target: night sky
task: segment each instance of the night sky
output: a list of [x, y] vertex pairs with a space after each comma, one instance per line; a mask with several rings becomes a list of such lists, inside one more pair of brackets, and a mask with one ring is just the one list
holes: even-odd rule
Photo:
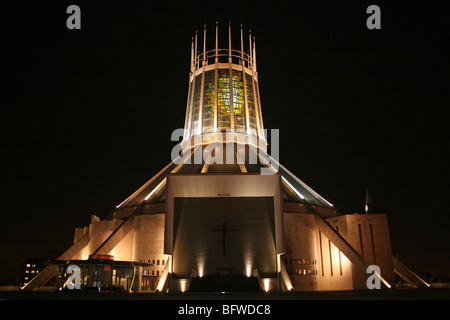
[[[126, 198], [170, 162], [170, 152], [176, 143], [170, 140], [171, 131], [183, 127], [187, 97], [191, 36], [206, 22], [212, 38], [216, 19], [224, 28], [231, 19], [235, 44], [240, 22], [255, 35], [264, 127], [280, 130], [280, 162], [298, 177], [344, 213], [364, 212], [366, 186], [370, 194], [373, 212], [388, 214], [392, 246], [403, 262], [416, 272], [450, 273], [449, 240], [449, 116], [449, 40], [448, 13], [437, 3], [399, 1], [395, 6], [389, 1], [320, 1], [281, 1], [215, 2], [101, 1], [15, 2], [2, 12], [1, 167], [1, 208], [0, 257], [18, 261], [56, 249], [63, 251], [72, 244], [74, 228], [88, 225], [92, 214], [104, 217]], [[68, 30], [66, 9], [72, 3], [81, 7], [81, 30]], [[381, 9], [381, 30], [368, 30], [366, 7], [376, 3]]]

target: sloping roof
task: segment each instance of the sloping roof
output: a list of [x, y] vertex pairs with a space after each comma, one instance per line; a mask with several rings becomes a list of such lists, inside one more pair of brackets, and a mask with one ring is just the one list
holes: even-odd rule
[[[166, 178], [169, 173], [181, 174], [236, 173], [261, 173], [261, 170], [270, 170], [273, 172], [280, 172], [282, 177], [283, 191], [283, 197], [284, 201], [298, 203], [315, 205], [320, 207], [331, 208], [334, 206], [330, 203], [265, 152], [245, 144], [245, 149], [241, 149], [242, 152], [236, 152], [238, 146], [234, 143], [224, 143], [222, 151], [222, 165], [220, 162], [220, 154], [217, 153], [219, 159], [215, 159], [217, 163], [212, 163], [206, 156], [206, 160], [201, 157], [201, 161], [193, 161], [199, 159], [205, 150], [206, 146], [198, 146], [192, 149], [183, 157], [171, 162], [142, 186], [115, 208], [119, 209], [123, 209], [137, 206], [143, 203], [149, 204], [152, 203], [165, 202], [165, 196]], [[220, 150], [215, 148], [211, 153], [212, 158], [216, 156], [215, 150]]]

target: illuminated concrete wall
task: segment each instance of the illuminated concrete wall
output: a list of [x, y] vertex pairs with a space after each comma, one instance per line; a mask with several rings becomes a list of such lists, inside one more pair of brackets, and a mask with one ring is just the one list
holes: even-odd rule
[[[109, 254], [113, 256], [115, 260], [126, 261], [151, 261], [155, 260], [155, 264], [162, 265], [162, 260], [166, 260], [166, 255], [163, 254], [164, 244], [164, 213], [153, 214], [139, 215], [134, 218], [134, 229], [125, 235]], [[88, 227], [75, 228], [74, 243], [84, 235], [88, 230], [90, 238], [89, 244], [77, 255], [76, 259], [86, 260], [111, 234], [124, 220], [118, 219], [112, 219], [114, 220], [92, 221]], [[159, 259], [160, 264], [156, 263]]]
[[295, 290], [296, 291], [312, 291], [319, 290], [319, 276], [318, 271], [319, 269], [316, 245], [316, 230], [314, 222], [314, 216], [310, 214], [306, 214], [291, 212], [284, 212], [284, 219], [285, 243], [286, 253], [281, 258], [284, 262], [285, 266]]
[[[83, 228], [76, 228], [74, 235], [74, 243], [78, 241], [82, 236], [89, 232], [89, 243], [74, 259], [86, 260], [89, 259], [90, 255], [101, 245], [122, 222], [120, 219], [106, 220], [101, 221], [98, 219], [91, 219], [91, 223], [87, 226]], [[132, 246], [132, 234], [130, 233], [118, 244], [110, 254], [123, 258], [124, 261], [131, 260]], [[116, 260], [120, 260], [117, 257]]]
[[[277, 270], [276, 259], [274, 208], [274, 201], [272, 197], [228, 198], [175, 198], [174, 225], [175, 238], [173, 256], [173, 270], [174, 276], [189, 279], [193, 269], [198, 277], [210, 274], [217, 274], [224, 270], [233, 274], [251, 275], [254, 269], [258, 269], [260, 276], [275, 279]], [[367, 289], [366, 282], [368, 276], [355, 267], [339, 249], [316, 227], [314, 215], [309, 213], [307, 207], [290, 208], [293, 212], [283, 212], [284, 252], [280, 257], [284, 264], [295, 291], [313, 291]], [[393, 286], [395, 282], [388, 223], [386, 214], [351, 214], [327, 218], [327, 222], [362, 256], [368, 265], [374, 264], [380, 267], [382, 277]], [[116, 246], [110, 253], [115, 260], [151, 262], [155, 265], [146, 269], [147, 275], [160, 276], [167, 262], [168, 255], [164, 254], [165, 213], [151, 213], [134, 216], [134, 227]], [[78, 255], [76, 259], [88, 259], [90, 254], [101, 244], [123, 220], [117, 219], [100, 221], [94, 218], [88, 226], [75, 229], [74, 243], [89, 231], [91, 241]], [[233, 229], [226, 233], [226, 248], [223, 241], [223, 222], [227, 229]]]
[[[327, 219], [328, 223], [362, 256], [368, 265], [378, 265], [381, 270], [381, 276], [392, 285], [395, 283], [390, 240], [387, 218], [385, 214], [351, 214]], [[318, 242], [321, 253], [321, 258], [323, 269], [323, 274], [320, 278], [320, 290], [340, 290], [367, 289], [366, 282], [369, 274], [364, 274], [358, 269], [322, 234], [318, 231], [319, 237]]]
[[[393, 267], [391, 246], [387, 216], [384, 214], [351, 214], [333, 218], [329, 218], [328, 221], [336, 230], [336, 227], [355, 250], [360, 254], [369, 265], [379, 265], [381, 272], [381, 276], [392, 285], [395, 283]], [[362, 273], [352, 266], [352, 280], [354, 289], [367, 289], [366, 282], [368, 275]]]
[[104, 220], [102, 221], [94, 222], [89, 225], [89, 236], [90, 240], [88, 244], [85, 249], [85, 254], [87, 253], [86, 259], [88, 259], [90, 254], [92, 254], [107, 238], [111, 234], [114, 229], [114, 220]]
[[[89, 232], [89, 226], [84, 226], [86, 227], [76, 228], [75, 227], [74, 235], [74, 239], [73, 243], [75, 243], [82, 238], [85, 234]], [[74, 260], [84, 260], [88, 259], [89, 255], [87, 248], [88, 246], [84, 248], [74, 257]]]
[[[134, 233], [135, 232], [131, 231], [119, 242], [109, 254], [113, 256], [115, 261], [133, 261], [132, 255], [133, 251], [130, 249], [133, 248], [133, 243]], [[114, 227], [117, 228], [122, 222], [122, 220], [117, 220], [115, 219]]]
[[[261, 277], [276, 277], [276, 251], [274, 239], [275, 235], [274, 214], [274, 204], [273, 198], [175, 198], [175, 205], [173, 268], [173, 274], [178, 277], [189, 278], [193, 269], [198, 276], [213, 275], [227, 273], [250, 276], [253, 270], [257, 268]], [[226, 231], [225, 238], [222, 230], [225, 225]]]
[[135, 217], [133, 235], [133, 242], [132, 246], [133, 250], [132, 261], [150, 261], [156, 265], [162, 266], [164, 261], [167, 259], [163, 252], [164, 248], [164, 214], [160, 213], [161, 214], [154, 214], [140, 215]]
[[[308, 214], [306, 208], [302, 207], [284, 206], [293, 210], [295, 212], [284, 212], [284, 219], [285, 243], [286, 251], [282, 258], [295, 291], [340, 290], [367, 289], [366, 281], [369, 275], [364, 273], [353, 265], [347, 257], [321, 232], [316, 228], [313, 214]], [[388, 224], [386, 214], [351, 214], [327, 218], [328, 223], [362, 256], [368, 265], [376, 265], [380, 267], [382, 277], [392, 285], [395, 284]]]
[[338, 249], [323, 233], [317, 230], [316, 236], [319, 268], [318, 272], [319, 276], [319, 289], [324, 291], [329, 290], [349, 290], [353, 289], [352, 277], [353, 271], [351, 262]]

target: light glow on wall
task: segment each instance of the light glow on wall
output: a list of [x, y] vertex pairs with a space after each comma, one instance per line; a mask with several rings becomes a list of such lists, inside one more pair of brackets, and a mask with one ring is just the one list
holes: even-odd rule
[[332, 255], [332, 260], [333, 258], [332, 264], [333, 262], [333, 267], [336, 266], [336, 268], [339, 268], [339, 263], [343, 270], [350, 262], [350, 260], [332, 243], [331, 251]]
[[266, 293], [267, 292], [270, 290], [270, 278], [264, 278], [263, 280], [262, 278], [263, 285], [263, 289]]
[[201, 254], [196, 257], [197, 269], [198, 273], [198, 277], [202, 278], [204, 275], [205, 266], [205, 262], [206, 258], [205, 259], [205, 254]]
[[251, 265], [246, 265], [246, 275], [247, 277], [251, 277], [252, 276], [252, 272]]
[[341, 251], [340, 254], [341, 264], [344, 266], [350, 263], [350, 261]]
[[180, 282], [180, 288], [181, 292], [183, 292], [187, 291], [188, 287], [188, 279], [183, 279], [179, 280]]
[[243, 259], [244, 263], [245, 273], [247, 277], [251, 277], [253, 272], [254, 254], [252, 249], [248, 243], [247, 243], [244, 248], [244, 252]]
[[163, 271], [156, 290], [158, 291], [162, 291], [166, 282], [168, 275], [172, 273], [172, 261], [171, 256], [168, 256], [167, 260], [166, 265]]
[[201, 279], [203, 277], [204, 273], [204, 267], [202, 266], [203, 267], [199, 267], [198, 270], [198, 275]]

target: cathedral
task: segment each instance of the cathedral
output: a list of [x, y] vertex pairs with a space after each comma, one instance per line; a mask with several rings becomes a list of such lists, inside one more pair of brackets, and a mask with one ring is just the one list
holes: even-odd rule
[[[255, 40], [250, 31], [244, 36], [244, 29], [240, 26], [240, 48], [232, 48], [231, 23], [226, 26], [228, 35], [219, 41], [219, 26], [216, 22], [214, 37], [207, 38], [206, 27], [192, 38], [187, 103], [184, 129], [173, 133], [174, 141], [179, 141], [172, 151], [170, 162], [142, 186], [114, 208], [110, 215], [102, 219], [93, 215], [88, 225], [75, 229], [73, 245], [24, 286], [23, 290], [37, 290], [56, 276], [56, 290], [82, 290], [173, 293], [180, 292], [255, 292], [320, 291], [370, 289], [368, 278], [374, 274], [384, 288], [395, 288], [395, 274], [417, 287], [428, 285], [392, 255], [387, 215], [382, 213], [342, 214], [336, 208], [277, 161], [277, 131], [271, 132], [269, 144], [268, 132], [264, 129], [258, 78]], [[213, 46], [207, 45], [207, 39]]]

